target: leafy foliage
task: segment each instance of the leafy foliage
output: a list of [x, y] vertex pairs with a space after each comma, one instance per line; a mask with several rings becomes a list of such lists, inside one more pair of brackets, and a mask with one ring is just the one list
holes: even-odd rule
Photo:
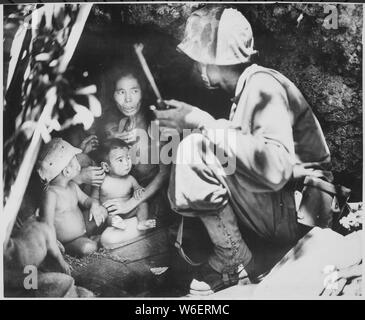
[[[76, 20], [81, 5], [48, 4], [37, 8], [29, 6], [18, 7], [18, 11], [11, 15], [12, 19], [16, 18], [20, 20], [20, 25], [13, 41], [12, 48], [13, 57], [10, 62], [9, 71], [12, 64], [16, 67], [7, 91], [4, 112], [4, 121], [11, 123], [15, 130], [12, 135], [4, 137], [4, 201], [9, 193], [10, 187], [14, 182], [27, 146], [31, 139], [42, 111], [47, 103], [55, 103], [51, 119], [43, 130], [42, 136], [45, 141], [49, 138], [49, 133], [53, 130], [61, 131], [75, 124], [82, 123], [86, 129], [91, 126], [94, 116], [98, 116], [101, 112], [100, 102], [95, 98], [96, 86], [89, 86], [78, 90], [75, 78], [60, 70], [60, 64], [65, 53], [66, 48], [73, 26]], [[86, 107], [77, 102], [81, 96], [85, 96], [81, 101], [89, 105], [90, 110]], [[12, 97], [20, 95], [19, 105], [10, 102], [18, 101]], [[20, 51], [18, 55], [14, 54], [16, 50]], [[20, 38], [22, 33], [26, 36]]]

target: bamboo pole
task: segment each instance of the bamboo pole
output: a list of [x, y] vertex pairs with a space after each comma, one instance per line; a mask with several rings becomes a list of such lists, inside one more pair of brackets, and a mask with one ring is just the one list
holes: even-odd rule
[[74, 52], [82, 33], [85, 24], [90, 11], [93, 4], [82, 4], [76, 21], [72, 29], [70, 34], [69, 39], [65, 47], [65, 52], [59, 66], [59, 72], [61, 73], [65, 72]]
[[[56, 88], [52, 87], [47, 94], [46, 104], [39, 119], [38, 123], [29, 146], [22, 162], [16, 179], [10, 191], [10, 195], [5, 205], [3, 213], [5, 222], [3, 225], [6, 231], [1, 234], [5, 235], [3, 243], [4, 252], [5, 251], [19, 210], [30, 178], [31, 173], [35, 164], [42, 142], [42, 138], [41, 133], [45, 125], [50, 121], [56, 101]], [[67, 43], [65, 48], [65, 52], [61, 59], [59, 72], [64, 72], [66, 69], [70, 61], [80, 37], [92, 6], [92, 4], [81, 4], [79, 12], [75, 23], [72, 29]]]
[[9, 64], [7, 79], [6, 85], [6, 89], [8, 89], [12, 80], [15, 70], [16, 66], [19, 61], [20, 54], [26, 34], [27, 30], [22, 24], [18, 29], [14, 37], [10, 52], [11, 58]]

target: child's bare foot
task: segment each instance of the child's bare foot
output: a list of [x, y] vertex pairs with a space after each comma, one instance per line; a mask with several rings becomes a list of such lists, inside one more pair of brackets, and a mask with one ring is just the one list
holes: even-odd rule
[[124, 220], [120, 216], [116, 215], [112, 217], [111, 222], [111, 226], [113, 226], [115, 228], [123, 230], [126, 229], [126, 224]]
[[155, 228], [156, 226], [156, 220], [154, 219], [147, 219], [149, 220], [140, 221], [137, 226], [137, 229], [141, 231], [147, 230], [148, 229]]

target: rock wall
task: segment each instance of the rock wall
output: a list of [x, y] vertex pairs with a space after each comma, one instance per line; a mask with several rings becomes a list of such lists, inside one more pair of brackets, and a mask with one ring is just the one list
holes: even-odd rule
[[[315, 112], [322, 126], [332, 155], [332, 167], [338, 181], [352, 188], [355, 198], [361, 199], [362, 171], [362, 26], [362, 6], [351, 4], [338, 5], [334, 6], [338, 13], [338, 29], [328, 29], [323, 26], [324, 19], [331, 12], [325, 12], [326, 4], [307, 5], [303, 4], [281, 5], [247, 7], [247, 17], [251, 22], [256, 33], [256, 45], [261, 52], [262, 64], [273, 67], [286, 75], [300, 88]], [[302, 14], [303, 19], [298, 23], [297, 19]]]
[[[251, 23], [255, 39], [255, 48], [259, 50], [258, 63], [276, 69], [284, 74], [296, 84], [310, 103], [322, 126], [332, 155], [332, 168], [337, 182], [351, 188], [353, 192], [352, 200], [361, 200], [362, 196], [362, 21], [362, 6], [357, 4], [338, 4], [328, 8], [336, 9], [338, 20], [336, 29], [329, 29], [324, 26], [325, 17], [334, 12], [326, 9], [327, 4], [249, 4], [231, 5], [242, 12]], [[105, 61], [105, 53], [123, 56], [134, 41], [144, 41], [146, 57], [164, 96], [183, 100], [212, 111], [215, 116], [226, 116], [230, 101], [223, 93], [209, 92], [200, 86], [199, 76], [194, 70], [190, 60], [176, 52], [176, 44], [182, 39], [186, 20], [191, 12], [203, 5], [195, 3], [112, 5], [95, 5], [87, 29], [90, 37], [86, 37], [81, 63], [92, 50], [96, 60]], [[115, 30], [108, 44], [105, 30]], [[89, 41], [95, 38], [95, 34], [99, 34], [99, 40]]]
[[[290, 78], [301, 90], [312, 107], [322, 126], [332, 155], [334, 173], [337, 181], [353, 189], [353, 198], [360, 200], [362, 193], [362, 74], [362, 6], [358, 4], [338, 4], [330, 7], [326, 4], [298, 4], [235, 5], [247, 18], [251, 23], [255, 38], [255, 46], [260, 52], [258, 63], [276, 69]], [[123, 23], [134, 25], [143, 25], [162, 31], [178, 40], [182, 39], [185, 22], [190, 13], [201, 5], [192, 4], [172, 4], [126, 6], [122, 11]], [[337, 29], [327, 29], [324, 24], [326, 17], [334, 12], [338, 16]]]

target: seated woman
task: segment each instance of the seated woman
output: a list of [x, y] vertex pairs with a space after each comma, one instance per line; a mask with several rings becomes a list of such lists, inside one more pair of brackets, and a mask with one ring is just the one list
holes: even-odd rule
[[[166, 222], [166, 214], [168, 201], [163, 188], [167, 185], [167, 181], [169, 174], [169, 167], [154, 160], [153, 151], [159, 152], [159, 143], [158, 139], [152, 139], [149, 127], [152, 119], [149, 115], [149, 111], [145, 105], [145, 84], [142, 78], [137, 71], [137, 68], [115, 66], [107, 75], [109, 79], [105, 85], [106, 93], [114, 108], [118, 113], [115, 120], [109, 120], [104, 123], [104, 136], [110, 138], [119, 138], [131, 146], [131, 154], [134, 155], [132, 175], [144, 189], [142, 196], [137, 199], [133, 197], [129, 200], [119, 199], [108, 200], [103, 204], [112, 215], [126, 215], [131, 212], [143, 202], [147, 202], [149, 209], [149, 216], [154, 217], [158, 226]], [[129, 218], [124, 221], [129, 226], [125, 230], [112, 227], [108, 227], [103, 233], [101, 237], [101, 242], [103, 246], [107, 248], [116, 247], [123, 242], [142, 234], [145, 232], [137, 229], [138, 223], [135, 218]]]

